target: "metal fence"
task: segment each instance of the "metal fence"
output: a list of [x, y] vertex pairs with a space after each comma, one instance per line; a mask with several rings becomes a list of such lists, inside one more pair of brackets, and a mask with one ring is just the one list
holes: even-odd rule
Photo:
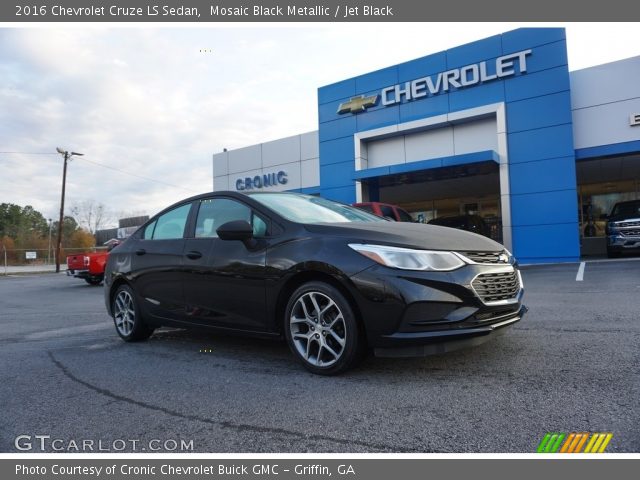
[[[7, 249], [0, 244], [0, 265], [2, 265], [0, 272], [6, 275], [11, 267], [49, 267], [55, 265], [55, 249]], [[101, 247], [81, 248], [61, 248], [61, 264], [65, 269], [66, 263], [66, 256], [75, 254], [88, 252], [107, 251], [107, 246], [99, 246]]]

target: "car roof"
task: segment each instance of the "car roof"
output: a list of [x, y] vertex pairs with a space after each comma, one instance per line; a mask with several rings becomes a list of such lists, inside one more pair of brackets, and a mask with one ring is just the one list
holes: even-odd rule
[[245, 198], [250, 197], [254, 194], [283, 194], [301, 196], [305, 195], [297, 192], [280, 192], [254, 191], [249, 193], [227, 190], [222, 191], [215, 191], [203, 193], [190, 197], [186, 198], [174, 203], [173, 205], [190, 202], [207, 198], [214, 196], [219, 196], [241, 198]]

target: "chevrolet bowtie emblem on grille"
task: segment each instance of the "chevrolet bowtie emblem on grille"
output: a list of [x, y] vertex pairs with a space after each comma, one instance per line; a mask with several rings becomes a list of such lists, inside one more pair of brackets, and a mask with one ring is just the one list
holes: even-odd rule
[[338, 109], [337, 113], [342, 114], [351, 112], [352, 113], [357, 113], [364, 112], [367, 108], [372, 107], [376, 105], [378, 100], [378, 95], [374, 95], [366, 97], [363, 95], [353, 97], [347, 102], [341, 103]]

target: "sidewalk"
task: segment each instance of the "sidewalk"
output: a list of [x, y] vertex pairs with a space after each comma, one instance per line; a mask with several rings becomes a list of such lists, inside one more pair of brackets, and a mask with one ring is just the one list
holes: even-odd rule
[[[0, 276], [8, 275], [21, 274], [51, 273], [55, 273], [55, 265], [37, 265], [15, 266], [7, 266], [5, 270], [5, 265], [0, 265]], [[60, 268], [61, 272], [65, 272], [67, 268], [66, 265], [61, 265]]]

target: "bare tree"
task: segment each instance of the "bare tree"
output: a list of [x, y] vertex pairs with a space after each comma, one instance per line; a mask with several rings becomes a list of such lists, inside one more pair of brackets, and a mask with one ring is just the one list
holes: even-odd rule
[[95, 235], [96, 231], [102, 229], [115, 223], [115, 216], [103, 203], [97, 203], [92, 200], [85, 200], [76, 204], [71, 208], [71, 212], [81, 227]]

